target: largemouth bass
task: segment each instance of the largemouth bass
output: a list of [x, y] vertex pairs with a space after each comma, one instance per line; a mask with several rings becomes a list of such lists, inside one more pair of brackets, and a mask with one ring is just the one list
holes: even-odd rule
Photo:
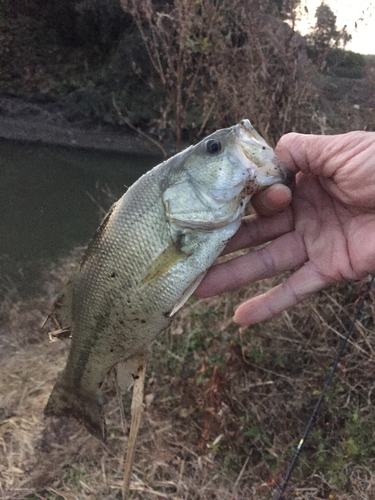
[[46, 415], [70, 415], [82, 421], [88, 430], [105, 441], [106, 431], [100, 388], [107, 375], [115, 365], [145, 354], [154, 338], [169, 325], [173, 317], [197, 287], [208, 269], [237, 230], [246, 205], [252, 195], [272, 184], [279, 182], [290, 185], [294, 175], [279, 161], [274, 152], [254, 129], [248, 120], [243, 120], [239, 125], [217, 131], [200, 142], [157, 166], [143, 176], [115, 203], [97, 231], [78, 269], [55, 304], [53, 314], [61, 326], [70, 330], [72, 335], [71, 348], [65, 368], [58, 378], [45, 410]]

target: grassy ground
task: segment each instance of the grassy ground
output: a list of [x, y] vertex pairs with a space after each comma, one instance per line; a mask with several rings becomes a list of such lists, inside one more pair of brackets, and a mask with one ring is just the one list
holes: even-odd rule
[[[214, 500], [269, 500], [289, 463], [291, 455], [298, 443], [325, 377], [354, 311], [354, 302], [365, 287], [364, 283], [349, 284], [324, 291], [265, 325], [242, 328], [232, 322], [233, 307], [245, 299], [270, 287], [275, 282], [268, 280], [231, 294], [205, 300], [192, 298], [173, 323], [170, 329], [159, 336], [150, 353], [146, 389], [146, 406], [137, 451], [131, 486], [133, 499]], [[58, 373], [63, 367], [68, 348], [66, 341], [49, 342], [46, 333], [39, 332], [39, 326], [50, 307], [52, 299], [71, 270], [75, 255], [44, 275], [45, 295], [22, 302], [15, 295], [1, 305], [0, 326], [1, 357], [0, 362], [0, 497], [5, 500], [54, 500], [119, 499], [127, 434], [122, 431], [118, 401], [110, 379], [105, 390], [106, 416], [109, 429], [108, 443], [105, 447], [73, 420], [43, 419], [43, 409]], [[328, 392], [290, 484], [286, 498], [352, 500], [375, 499], [375, 439], [374, 390], [375, 336], [374, 325], [375, 305], [374, 292], [366, 303], [347, 353]], [[125, 413], [130, 416], [130, 393], [124, 397]]]

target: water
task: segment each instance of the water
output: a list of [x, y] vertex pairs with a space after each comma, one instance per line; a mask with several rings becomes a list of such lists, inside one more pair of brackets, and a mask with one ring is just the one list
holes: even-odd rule
[[0, 139], [0, 293], [15, 287], [22, 293], [34, 293], [33, 285], [37, 280], [43, 266], [69, 253], [74, 247], [87, 244], [98, 225], [102, 216], [99, 205], [107, 210], [113, 201], [122, 195], [128, 187], [145, 172], [160, 162], [160, 158], [149, 156], [75, 149]]

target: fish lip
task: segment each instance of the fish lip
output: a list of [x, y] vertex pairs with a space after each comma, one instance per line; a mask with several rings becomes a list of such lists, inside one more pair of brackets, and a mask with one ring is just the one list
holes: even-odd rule
[[244, 143], [249, 144], [256, 146], [261, 146], [266, 148], [271, 149], [270, 147], [260, 134], [257, 132], [248, 119], [243, 119], [240, 123], [235, 126], [235, 132], [239, 140]]
[[248, 119], [243, 119], [240, 123], [235, 126], [235, 133], [240, 143], [242, 152], [248, 162], [250, 162], [246, 169], [250, 175], [257, 177], [260, 188], [276, 183], [281, 183], [289, 187], [293, 185], [295, 174], [285, 166], [283, 162], [277, 157], [274, 151], [254, 128]]

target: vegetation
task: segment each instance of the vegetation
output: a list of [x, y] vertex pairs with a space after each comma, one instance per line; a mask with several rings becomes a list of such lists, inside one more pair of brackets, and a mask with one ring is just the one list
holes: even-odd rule
[[[237, 0], [214, 2], [210, 0], [159, 1], [105, 0], [68, 0], [64, 2], [53, 0], [42, 6], [38, 0], [18, 0], [0, 5], [1, 66], [0, 77], [0, 94], [21, 97], [38, 102], [59, 102], [68, 121], [88, 120], [140, 130], [161, 143], [191, 143], [217, 128], [229, 126], [246, 115], [252, 120], [261, 134], [274, 145], [281, 135], [292, 130], [308, 133], [339, 132], [353, 129], [353, 113], [356, 128], [371, 130], [375, 127], [372, 62], [358, 54], [348, 53], [343, 48], [351, 35], [337, 28], [335, 16], [324, 3], [317, 10], [317, 22], [312, 34], [304, 39], [291, 29], [298, 15], [299, 1], [282, 0]], [[353, 105], [359, 105], [360, 112], [353, 111]], [[331, 102], [332, 93], [339, 104]]]
[[[159, 141], [191, 142], [215, 128], [230, 125], [246, 115], [272, 144], [287, 131], [330, 133], [360, 129], [375, 130], [375, 57], [366, 57], [343, 50], [348, 35], [337, 28], [336, 21], [326, 9], [328, 25], [324, 25], [321, 6], [315, 30], [307, 40], [292, 31], [300, 3], [295, 0], [233, 0], [229, 1], [189, 0], [100, 0], [16, 0], [0, 3], [0, 92], [2, 96], [17, 97], [40, 103], [57, 102], [69, 123], [85, 120], [139, 129]], [[242, 328], [231, 321], [235, 305], [275, 284], [275, 280], [265, 280], [239, 291], [206, 300], [192, 298], [169, 329], [154, 342], [149, 363], [146, 406], [132, 483], [133, 499], [223, 500], [269, 500], [280, 482], [300, 438], [339, 343], [353, 315], [355, 301], [365, 288], [364, 283], [351, 283], [316, 294], [308, 303], [297, 306], [265, 325]], [[43, 409], [57, 375], [65, 363], [69, 341], [50, 343], [39, 327], [79, 256], [79, 251], [41, 276], [41, 295], [22, 300], [14, 289], [0, 305], [0, 375], [3, 389], [0, 394], [0, 497], [6, 500], [119, 499], [126, 432], [123, 431], [115, 388], [111, 377], [104, 392], [110, 441], [105, 447], [74, 421], [43, 419]], [[371, 292], [349, 348], [323, 404], [287, 492], [290, 498], [325, 500], [370, 500], [375, 497], [374, 391], [375, 295]], [[125, 413], [129, 418], [130, 394], [124, 396]]]
[[[150, 59], [167, 97], [158, 130], [169, 129], [173, 125], [178, 144], [186, 130], [198, 137], [216, 125], [224, 127], [236, 122], [243, 116], [257, 115], [257, 127], [273, 143], [281, 133], [302, 118], [307, 93], [306, 82], [300, 78], [306, 64], [300, 57], [301, 43], [293, 32], [275, 18], [267, 14], [268, 3], [262, 4], [258, 0], [248, 1], [238, 0], [214, 3], [208, 0], [196, 2], [178, 2], [163, 5], [163, 9], [149, 1], [140, 2], [123, 0], [122, 4], [125, 11], [131, 14], [140, 33]], [[283, 38], [284, 44], [280, 48], [279, 37]], [[274, 37], [269, 37], [271, 30], [275, 30]]]
[[351, 35], [347, 32], [346, 27], [339, 31], [336, 25], [336, 17], [328, 5], [323, 3], [316, 9], [316, 23], [311, 34], [307, 36], [307, 42], [310, 47], [310, 53], [320, 69], [323, 70], [326, 64], [326, 58], [331, 52], [333, 48], [339, 48], [341, 44], [345, 48], [346, 44], [352, 39]]
[[[153, 343], [146, 385], [146, 405], [131, 485], [134, 499], [158, 498], [195, 500], [236, 499], [269, 500], [287, 467], [301, 436], [341, 339], [351, 320], [356, 299], [364, 290], [364, 283], [349, 284], [316, 294], [309, 302], [295, 307], [267, 324], [244, 328], [234, 324], [232, 318], [234, 306], [250, 296], [264, 291], [276, 281], [267, 280], [225, 296], [202, 300], [193, 298], [168, 329]], [[45, 289], [41, 296], [21, 301], [16, 294], [2, 302], [0, 321], [2, 358], [0, 362], [0, 375], [2, 382], [0, 436], [0, 493], [3, 500], [118, 499], [122, 481], [123, 454], [127, 439], [122, 428], [118, 401], [111, 377], [104, 391], [109, 438], [105, 447], [74, 420], [43, 419], [43, 410], [59, 370], [64, 366], [68, 348], [67, 341], [49, 342], [46, 334], [38, 328], [51, 307], [51, 299], [71, 272], [77, 254], [48, 271], [42, 279]], [[324, 401], [290, 484], [287, 498], [323, 500], [371, 500], [375, 494], [375, 456], [373, 371], [375, 332], [374, 328], [375, 300], [373, 291], [366, 304], [350, 345]], [[130, 418], [130, 393], [123, 398], [126, 418]]]

